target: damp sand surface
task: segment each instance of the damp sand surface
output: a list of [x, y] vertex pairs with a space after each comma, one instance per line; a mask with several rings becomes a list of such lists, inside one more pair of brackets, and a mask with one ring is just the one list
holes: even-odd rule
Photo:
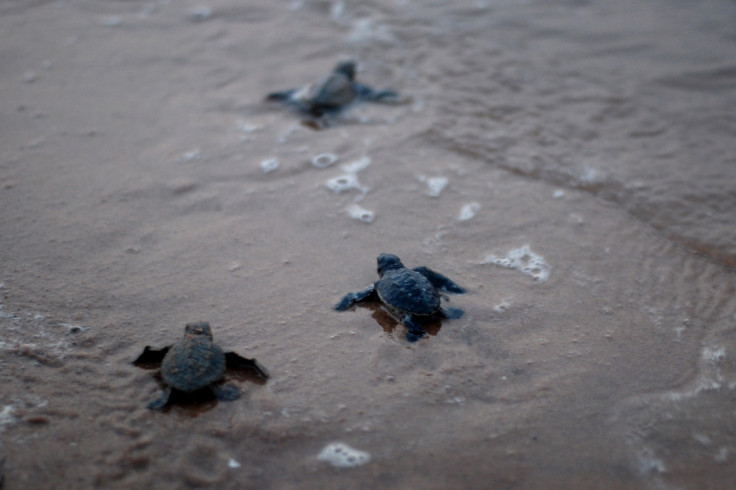
[[[389, 1], [30, 1], [10, 0], [0, 6], [0, 324], [0, 468], [5, 488], [377, 488], [728, 488], [736, 476], [736, 230], [736, 3], [725, 1]], [[131, 365], [147, 344], [159, 348], [180, 339], [186, 322], [210, 321], [217, 344], [261, 363], [272, 375], [265, 384], [231, 379], [244, 393], [238, 401], [177, 404], [160, 413], [145, 408], [161, 392], [154, 373]], [[376, 280], [375, 259], [380, 252], [396, 253], [411, 267], [426, 264], [469, 290], [449, 303], [466, 311], [464, 318], [430, 323], [427, 338], [409, 343], [405, 328], [374, 303], [339, 313], [331, 308], [346, 292], [361, 290]], [[288, 109], [262, 102], [265, 94], [320, 78], [347, 56], [358, 60], [360, 81], [410, 96], [403, 104], [355, 106], [324, 130], [314, 130]]]

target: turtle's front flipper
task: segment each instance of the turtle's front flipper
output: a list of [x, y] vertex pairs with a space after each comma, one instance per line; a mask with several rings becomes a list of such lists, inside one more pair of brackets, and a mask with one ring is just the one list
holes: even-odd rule
[[160, 349], [155, 349], [149, 346], [146, 346], [143, 351], [136, 360], [133, 361], [133, 365], [143, 368], [154, 368], [159, 366], [171, 346], [167, 346]]
[[239, 389], [235, 386], [229, 385], [218, 386], [213, 384], [210, 388], [218, 400], [223, 401], [230, 401], [235, 400], [239, 398], [241, 394]]
[[169, 400], [171, 393], [171, 387], [167, 386], [164, 390], [161, 396], [157, 399], [149, 403], [147, 407], [153, 410], [159, 410], [165, 407]]
[[449, 307], [451, 308], [440, 308], [440, 312], [443, 317], [447, 319], [457, 319], [461, 318], [464, 314], [463, 310], [459, 308]]
[[375, 294], [375, 283], [370, 286], [362, 291], [355, 292], [349, 293], [343, 297], [341, 301], [333, 308], [338, 311], [343, 311], [347, 309], [357, 302], [366, 300]]
[[385, 90], [377, 91], [366, 85], [359, 83], [354, 83], [353, 86], [357, 99], [374, 102], [397, 102], [401, 100], [401, 96], [397, 92], [390, 90]]
[[422, 266], [412, 269], [415, 271], [425, 276], [432, 284], [436, 288], [450, 293], [461, 294], [465, 293], [466, 290], [445, 276], [430, 269]]
[[226, 360], [226, 368], [231, 371], [248, 375], [247, 378], [255, 378], [251, 380], [262, 385], [268, 379], [269, 375], [268, 371], [255, 359], [251, 359], [245, 358], [234, 352], [225, 352]]
[[269, 93], [266, 98], [266, 100], [273, 101], [279, 101], [286, 102], [291, 100], [293, 96], [297, 89], [291, 89], [277, 92]]

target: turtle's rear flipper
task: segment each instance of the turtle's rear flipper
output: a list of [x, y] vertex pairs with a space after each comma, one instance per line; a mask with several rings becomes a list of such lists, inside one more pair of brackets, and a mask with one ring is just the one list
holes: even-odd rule
[[402, 102], [406, 99], [398, 93], [394, 91], [388, 90], [384, 90], [382, 91], [378, 91], [373, 93], [370, 100], [374, 101], [383, 102]]
[[212, 391], [218, 400], [223, 401], [232, 401], [238, 399], [241, 395], [240, 390], [234, 386], [230, 385], [224, 385], [220, 386], [216, 385], [211, 385], [210, 387]]
[[314, 124], [320, 127], [324, 127], [330, 123], [325, 119], [326, 115], [331, 112], [336, 110], [328, 106], [316, 104], [301, 104], [300, 108], [306, 113], [314, 119]]
[[225, 352], [226, 360], [226, 369], [237, 378], [250, 381], [259, 384], [263, 384], [268, 379], [269, 375], [268, 371], [255, 359], [251, 359], [245, 358], [234, 352]]
[[160, 365], [171, 346], [167, 346], [160, 349], [155, 349], [149, 346], [146, 346], [143, 351], [136, 360], [133, 361], [133, 365], [146, 369], [152, 369], [157, 367]]
[[343, 297], [343, 298], [334, 308], [335, 310], [340, 311], [344, 311], [357, 302], [366, 300], [375, 294], [375, 285], [372, 284], [371, 286], [362, 291], [355, 292], [349, 293]]
[[171, 387], [166, 387], [163, 392], [161, 396], [157, 399], [149, 403], [147, 407], [153, 410], [159, 410], [164, 408], [167, 404], [169, 400], [171, 393]]
[[425, 336], [426, 332], [424, 328], [416, 322], [412, 315], [407, 314], [402, 318], [402, 322], [407, 328], [407, 340], [412, 343], [417, 341]]
[[447, 319], [457, 319], [461, 318], [464, 314], [463, 310], [459, 308], [449, 307], [451, 308], [440, 308], [440, 312], [443, 317]]
[[466, 290], [445, 276], [426, 267], [423, 266], [414, 268], [413, 270], [425, 276], [432, 284], [436, 288], [451, 293], [458, 294], [462, 294], [466, 292]]
[[424, 328], [416, 321], [412, 315], [406, 314], [402, 319], [402, 321], [409, 331], [414, 334], [420, 336], [424, 335], [426, 332]]

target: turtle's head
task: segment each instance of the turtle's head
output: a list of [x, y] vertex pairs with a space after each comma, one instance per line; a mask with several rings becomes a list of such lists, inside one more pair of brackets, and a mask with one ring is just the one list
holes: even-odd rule
[[405, 268], [398, 256], [391, 254], [387, 254], [383, 253], [378, 256], [377, 261], [377, 270], [378, 274], [382, 277], [386, 271], [400, 269]]
[[334, 73], [339, 73], [345, 75], [351, 82], [355, 80], [356, 64], [353, 60], [349, 60], [338, 63], [334, 70]]
[[203, 336], [208, 338], [212, 341], [212, 337], [211, 328], [208, 322], [204, 322], [186, 323], [185, 331], [185, 335], [190, 336]]

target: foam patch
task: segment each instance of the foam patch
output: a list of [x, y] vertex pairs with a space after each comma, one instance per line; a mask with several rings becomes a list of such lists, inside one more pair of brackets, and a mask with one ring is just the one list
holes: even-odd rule
[[274, 171], [278, 168], [279, 164], [279, 160], [276, 158], [268, 158], [261, 161], [260, 166], [264, 173], [269, 173]]
[[445, 188], [448, 184], [448, 179], [444, 177], [434, 177], [428, 178], [424, 176], [419, 177], [420, 182], [426, 183], [428, 188], [428, 194], [432, 197], [439, 197], [441, 193]]
[[487, 256], [482, 263], [485, 264], [492, 264], [508, 268], [515, 269], [526, 275], [528, 275], [541, 282], [545, 282], [549, 278], [551, 267], [543, 257], [531, 251], [529, 245], [525, 245], [517, 249], [511, 250], [506, 257], [498, 257], [494, 255]]
[[325, 461], [338, 468], [351, 468], [363, 465], [369, 462], [371, 458], [370, 453], [355, 449], [343, 443], [336, 442], [329, 444], [322, 450], [318, 456], [319, 461]]
[[320, 168], [324, 168], [328, 167], [338, 161], [338, 157], [334, 154], [330, 153], [322, 153], [313, 157], [311, 161], [313, 166]]
[[344, 165], [341, 167], [344, 171], [350, 174], [356, 174], [366, 169], [371, 163], [371, 158], [366, 156], [360, 159]]
[[351, 218], [361, 221], [365, 223], [372, 223], [375, 218], [375, 213], [360, 206], [356, 204], [353, 204], [346, 209]]
[[472, 219], [481, 208], [480, 204], [476, 202], [473, 202], [466, 204], [462, 207], [458, 217], [458, 221], [466, 221]]
[[339, 193], [353, 189], [365, 192], [359, 181], [357, 175], [353, 174], [346, 174], [330, 179], [326, 182], [326, 186], [336, 193]]

